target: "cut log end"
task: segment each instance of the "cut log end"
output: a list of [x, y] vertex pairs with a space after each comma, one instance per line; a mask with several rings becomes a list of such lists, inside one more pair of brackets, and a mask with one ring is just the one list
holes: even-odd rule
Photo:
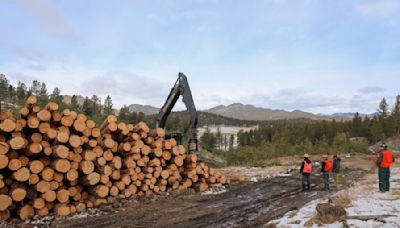
[[31, 218], [35, 215], [35, 211], [34, 211], [33, 207], [30, 206], [30, 205], [26, 205], [22, 207], [19, 211], [19, 218], [20, 216], [21, 220], [25, 220]]
[[12, 202], [12, 198], [11, 197], [7, 195], [1, 194], [0, 197], [0, 211], [4, 211], [5, 210], [10, 206], [11, 206]]

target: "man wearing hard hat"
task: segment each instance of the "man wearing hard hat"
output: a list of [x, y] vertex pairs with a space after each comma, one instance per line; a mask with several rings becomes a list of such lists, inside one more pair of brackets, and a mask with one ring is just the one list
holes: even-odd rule
[[312, 172], [312, 163], [309, 158], [309, 154], [307, 153], [304, 154], [304, 159], [301, 165], [300, 172], [302, 175], [302, 191], [309, 190], [310, 190], [310, 176]]

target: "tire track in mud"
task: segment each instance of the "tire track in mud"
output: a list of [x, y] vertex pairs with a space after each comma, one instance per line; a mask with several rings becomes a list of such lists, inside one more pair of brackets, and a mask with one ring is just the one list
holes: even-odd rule
[[[91, 216], [81, 219], [58, 221], [54, 222], [51, 226], [68, 227], [261, 227], [270, 221], [279, 218], [289, 211], [296, 210], [313, 200], [331, 195], [337, 191], [319, 191], [319, 186], [312, 185], [312, 191], [301, 192], [300, 187], [300, 177], [294, 173], [293, 176], [283, 177], [277, 177], [260, 181], [255, 183], [251, 182], [244, 182], [233, 184], [228, 192], [217, 195], [204, 195], [191, 193], [176, 196], [160, 197], [154, 200], [125, 203], [116, 208], [108, 208], [104, 215], [96, 216]], [[347, 170], [346, 175], [348, 176], [349, 182], [353, 182], [362, 172], [357, 170]], [[321, 183], [320, 177], [312, 176], [312, 183]]]

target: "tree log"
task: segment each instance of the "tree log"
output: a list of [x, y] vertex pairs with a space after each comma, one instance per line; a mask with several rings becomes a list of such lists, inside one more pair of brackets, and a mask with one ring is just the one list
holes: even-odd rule
[[[21, 168], [22, 166], [22, 164], [20, 160], [18, 159], [11, 159], [8, 163], [8, 167], [11, 171], [15, 171]], [[1, 164], [0, 167], [1, 169]]]
[[67, 173], [70, 169], [71, 168], [70, 163], [67, 159], [55, 159], [52, 163], [53, 168], [57, 171], [61, 173]]
[[65, 189], [60, 189], [62, 190], [57, 191], [57, 198], [58, 202], [63, 203], [67, 203], [69, 200], [69, 191]]
[[21, 208], [20, 209], [18, 213], [19, 216], [21, 220], [25, 220], [31, 218], [35, 215], [35, 212], [33, 208], [29, 205], [26, 205]]
[[84, 160], [84, 161], [81, 162], [79, 168], [80, 171], [85, 174], [89, 174], [93, 172], [95, 167], [93, 162]]
[[28, 168], [24, 167], [21, 168], [15, 172], [14, 172], [12, 176], [13, 176], [14, 179], [20, 182], [24, 182], [29, 180], [30, 174], [30, 172]]
[[52, 190], [51, 190], [49, 191], [48, 191], [43, 194], [42, 193], [42, 198], [46, 200], [48, 202], [54, 202], [56, 198], [56, 192]]
[[27, 194], [26, 190], [22, 188], [16, 188], [11, 191], [11, 196], [12, 200], [16, 202], [20, 202], [25, 199], [25, 198]]
[[7, 152], [9, 151], [9, 145], [5, 142], [0, 142], [0, 155], [4, 155], [8, 153]]
[[43, 180], [48, 181], [49, 181], [53, 180], [54, 174], [54, 170], [51, 168], [48, 167], [46, 168], [41, 172], [41, 176]]
[[15, 130], [16, 126], [17, 126], [15, 121], [10, 119], [5, 119], [0, 125], [0, 129], [5, 132], [11, 132]]
[[50, 121], [52, 116], [50, 112], [48, 110], [44, 109], [40, 111], [37, 114], [37, 118], [41, 121], [45, 122]]
[[8, 166], [9, 162], [9, 161], [8, 157], [4, 155], [0, 155], [0, 170], [6, 168]]
[[66, 204], [57, 204], [54, 209], [56, 214], [59, 216], [67, 216], [71, 214], [70, 206], [69, 206]]
[[42, 180], [40, 181], [36, 184], [36, 189], [38, 192], [45, 193], [50, 190], [51, 186], [49, 182], [47, 181]]
[[10, 145], [12, 149], [17, 150], [21, 149], [25, 146], [26, 142], [26, 141], [23, 137], [19, 136], [15, 137], [14, 137], [9, 141], [9, 145]]
[[79, 136], [75, 135], [71, 135], [69, 139], [69, 144], [74, 148], [76, 148], [80, 146], [81, 144], [81, 138]]
[[82, 183], [85, 185], [95, 185], [100, 182], [100, 174], [96, 173], [97, 172], [93, 172], [87, 175], [82, 177]]
[[0, 197], [0, 211], [4, 211], [5, 210], [10, 206], [11, 206], [12, 202], [12, 198], [11, 197], [7, 195], [1, 194]]
[[79, 174], [77, 170], [75, 169], [71, 169], [67, 172], [66, 176], [67, 180], [71, 182], [77, 180], [79, 176]]

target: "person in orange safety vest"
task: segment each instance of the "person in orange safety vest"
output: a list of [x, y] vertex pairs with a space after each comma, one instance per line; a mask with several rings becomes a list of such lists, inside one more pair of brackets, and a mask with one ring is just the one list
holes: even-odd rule
[[331, 172], [333, 167], [332, 162], [328, 159], [328, 155], [324, 154], [326, 155], [323, 155], [323, 160], [321, 164], [321, 170], [323, 178], [324, 187], [323, 190], [330, 190], [329, 184], [330, 172]]
[[388, 147], [384, 142], [381, 146], [381, 150], [379, 154], [376, 154], [378, 155], [374, 157], [374, 162], [378, 167], [379, 186], [379, 190], [382, 192], [386, 192], [390, 190], [390, 169], [394, 160], [393, 154], [391, 150], [388, 150]]
[[309, 158], [309, 154], [307, 153], [304, 154], [304, 159], [302, 163], [300, 168], [300, 172], [302, 175], [302, 191], [309, 190], [310, 190], [310, 176], [312, 172], [312, 163], [310, 159]]

